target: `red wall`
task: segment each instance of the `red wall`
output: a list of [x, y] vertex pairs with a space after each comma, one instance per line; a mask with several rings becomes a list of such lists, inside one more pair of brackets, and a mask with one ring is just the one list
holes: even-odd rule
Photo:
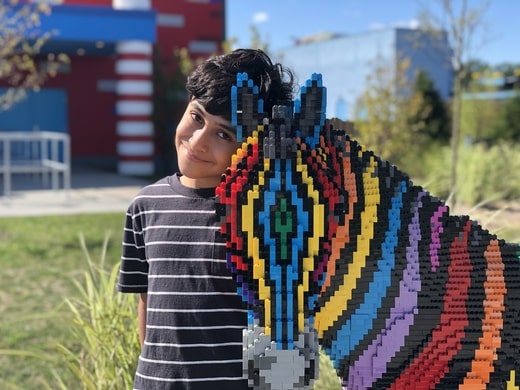
[[67, 89], [68, 107], [69, 133], [71, 137], [71, 150], [72, 156], [115, 156], [116, 152], [115, 145], [116, 140], [115, 129], [115, 93], [111, 91], [98, 91], [98, 81], [103, 80], [114, 81], [114, 59], [109, 57], [87, 57], [73, 56], [71, 60], [71, 73], [62, 74], [48, 82], [45, 86]]
[[224, 10], [223, 3], [190, 3], [185, 1], [153, 0], [152, 5], [159, 13], [174, 14], [180, 14], [184, 15], [185, 21], [185, 25], [183, 29], [160, 27], [158, 29], [158, 42], [163, 47], [187, 47], [191, 40], [206, 40], [215, 41], [220, 43], [225, 39], [224, 22]]

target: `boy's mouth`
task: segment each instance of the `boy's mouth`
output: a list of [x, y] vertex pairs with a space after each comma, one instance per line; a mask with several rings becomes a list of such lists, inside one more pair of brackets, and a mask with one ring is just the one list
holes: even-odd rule
[[185, 147], [185, 157], [190, 161], [197, 163], [204, 163], [208, 162], [208, 161], [198, 156], [186, 145], [184, 145]]

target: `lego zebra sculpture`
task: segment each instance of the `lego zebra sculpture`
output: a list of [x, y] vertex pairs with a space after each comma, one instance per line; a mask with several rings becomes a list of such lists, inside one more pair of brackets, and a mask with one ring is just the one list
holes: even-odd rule
[[248, 311], [248, 329], [244, 331], [244, 375], [254, 389], [310, 388], [318, 374], [319, 346], [330, 357], [344, 387], [354, 389], [518, 389], [520, 385], [520, 248], [497, 238], [466, 216], [452, 216], [445, 204], [411, 181], [405, 174], [349, 138], [345, 131], [333, 128], [325, 117], [325, 92], [320, 75], [314, 75], [301, 90], [301, 97], [290, 106], [277, 106], [270, 117], [263, 113], [263, 103], [247, 74], [239, 74], [233, 90], [232, 121], [242, 146], [237, 152], [217, 191], [218, 210], [227, 242], [228, 263]]

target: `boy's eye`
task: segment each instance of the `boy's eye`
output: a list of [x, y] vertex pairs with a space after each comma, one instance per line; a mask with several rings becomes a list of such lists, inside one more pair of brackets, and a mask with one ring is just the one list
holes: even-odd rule
[[235, 141], [235, 140], [234, 136], [233, 136], [226, 131], [220, 131], [216, 134], [221, 138], [227, 141]]
[[199, 114], [195, 113], [191, 113], [191, 116], [192, 120], [198, 123], [203, 124], [203, 120], [201, 116]]

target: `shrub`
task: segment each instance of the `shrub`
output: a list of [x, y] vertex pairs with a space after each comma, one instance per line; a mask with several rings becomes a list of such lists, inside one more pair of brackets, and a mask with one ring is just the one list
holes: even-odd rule
[[[80, 388], [89, 390], [120, 389], [132, 388], [133, 378], [135, 367], [140, 349], [138, 337], [136, 310], [137, 306], [136, 296], [132, 294], [122, 294], [117, 292], [115, 288], [119, 270], [119, 264], [115, 265], [111, 270], [107, 270], [105, 264], [105, 256], [108, 237], [104, 240], [102, 255], [98, 265], [93, 262], [86, 247], [85, 240], [81, 237], [81, 245], [88, 260], [88, 271], [85, 272], [83, 284], [76, 283], [79, 293], [79, 297], [65, 300], [73, 315], [71, 326], [73, 345], [59, 345], [58, 347], [68, 368], [73, 374], [80, 384]], [[56, 373], [56, 377], [62, 389], [71, 388], [64, 383], [63, 377]]]
[[459, 155], [459, 164], [457, 168], [458, 184], [456, 189], [449, 188], [450, 159], [451, 154], [448, 146], [424, 157], [427, 174], [424, 186], [433, 194], [443, 199], [447, 199], [452, 191], [456, 191], [458, 201], [471, 206], [478, 204], [503, 200], [509, 201], [520, 199], [520, 158], [520, 145], [500, 142], [490, 146], [480, 143], [462, 146]]

